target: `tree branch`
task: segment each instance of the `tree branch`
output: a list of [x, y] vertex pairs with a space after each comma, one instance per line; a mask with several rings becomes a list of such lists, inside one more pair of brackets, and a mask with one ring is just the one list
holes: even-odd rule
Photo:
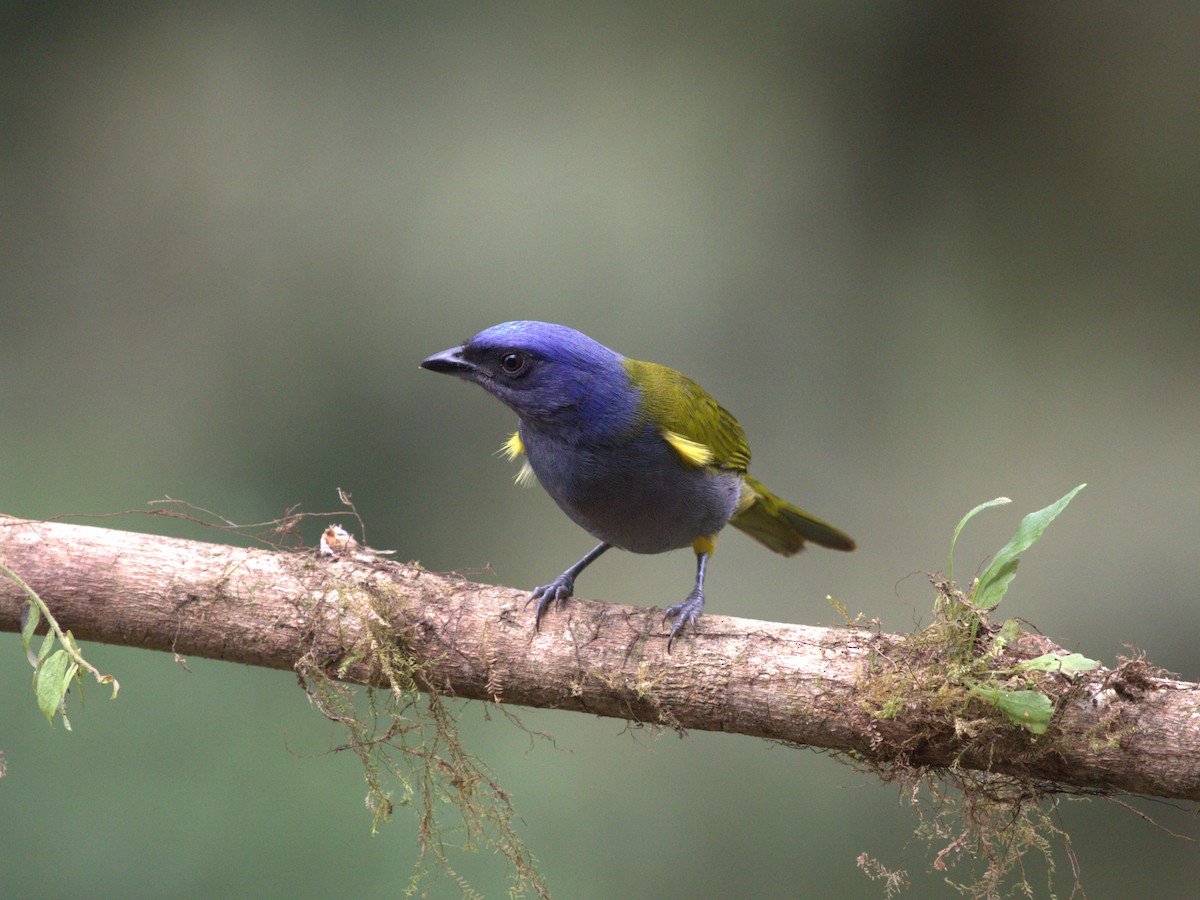
[[[475, 583], [358, 553], [341, 558], [241, 548], [69, 524], [0, 519], [0, 559], [32, 587], [76, 638], [283, 669], [317, 661], [346, 681], [376, 682], [369, 646], [381, 624], [421, 666], [425, 683], [461, 697], [576, 711], [679, 728], [731, 732], [842, 751], [876, 765], [956, 766], [1081, 787], [1200, 801], [1200, 685], [1163, 678], [1138, 660], [1072, 677], [1050, 675], [1040, 688], [1055, 699], [1056, 712], [1048, 733], [1036, 737], [1016, 726], [978, 729], [963, 712], [950, 714], [921, 700], [916, 681], [886, 680], [903, 669], [918, 679], [923, 661], [904, 637], [855, 628], [828, 629], [705, 614], [699, 630], [668, 653], [660, 610], [575, 599], [547, 615], [538, 634], [523, 591]], [[8, 579], [0, 579], [0, 630], [18, 631], [23, 592]], [[880, 686], [910, 685], [882, 705]], [[1030, 657], [1047, 651], [1040, 645], [1023, 652]]]

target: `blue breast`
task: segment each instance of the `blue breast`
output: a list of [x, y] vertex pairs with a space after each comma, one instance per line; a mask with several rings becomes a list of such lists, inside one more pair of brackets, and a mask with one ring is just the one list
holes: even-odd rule
[[577, 434], [568, 439], [522, 422], [520, 430], [528, 460], [543, 487], [571, 519], [601, 541], [635, 553], [657, 553], [691, 545], [696, 538], [714, 535], [728, 522], [737, 505], [742, 483], [740, 473], [686, 467], [654, 426], [647, 425], [625, 440], [604, 442], [581, 439]]

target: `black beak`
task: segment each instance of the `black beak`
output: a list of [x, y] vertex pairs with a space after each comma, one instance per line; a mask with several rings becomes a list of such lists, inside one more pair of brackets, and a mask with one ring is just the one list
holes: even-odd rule
[[420, 363], [420, 367], [435, 372], [454, 375], [459, 377], [470, 378], [476, 371], [476, 366], [463, 358], [463, 349], [461, 346], [448, 349], [430, 356]]

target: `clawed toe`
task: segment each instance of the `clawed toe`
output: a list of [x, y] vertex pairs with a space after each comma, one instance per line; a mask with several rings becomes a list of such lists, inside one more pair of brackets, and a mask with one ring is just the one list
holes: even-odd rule
[[555, 581], [548, 585], [538, 587], [533, 590], [527, 602], [536, 602], [535, 621], [535, 631], [539, 630], [542, 617], [551, 605], [560, 606], [573, 594], [573, 579], [565, 576], [559, 576]]
[[690, 626], [694, 629], [704, 606], [704, 596], [702, 592], [694, 591], [680, 603], [670, 606], [665, 611], [663, 620], [664, 624], [668, 619], [675, 618], [675, 622], [668, 636], [667, 650], [669, 652], [675, 638], [685, 627]]

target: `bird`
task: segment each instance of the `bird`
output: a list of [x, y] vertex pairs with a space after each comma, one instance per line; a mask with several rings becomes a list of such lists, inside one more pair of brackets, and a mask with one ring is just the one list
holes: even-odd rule
[[751, 452], [740, 423], [694, 380], [664, 365], [627, 358], [582, 333], [564, 325], [524, 320], [496, 324], [458, 345], [425, 358], [419, 366], [477, 384], [516, 413], [519, 427], [501, 448], [510, 459], [525, 458], [516, 480], [524, 484], [536, 479], [568, 517], [600, 542], [550, 583], [533, 589], [528, 602], [536, 603], [535, 632], [550, 606], [561, 607], [573, 594], [580, 573], [611, 547], [642, 554], [655, 554], [691, 546], [697, 559], [694, 588], [681, 602], [667, 607], [662, 622], [673, 620], [666, 651], [685, 628], [695, 628], [705, 603], [704, 581], [719, 533], [728, 523], [775, 552], [792, 557], [809, 542], [839, 551], [856, 550], [855, 542], [844, 532], [779, 498], [748, 473]]

